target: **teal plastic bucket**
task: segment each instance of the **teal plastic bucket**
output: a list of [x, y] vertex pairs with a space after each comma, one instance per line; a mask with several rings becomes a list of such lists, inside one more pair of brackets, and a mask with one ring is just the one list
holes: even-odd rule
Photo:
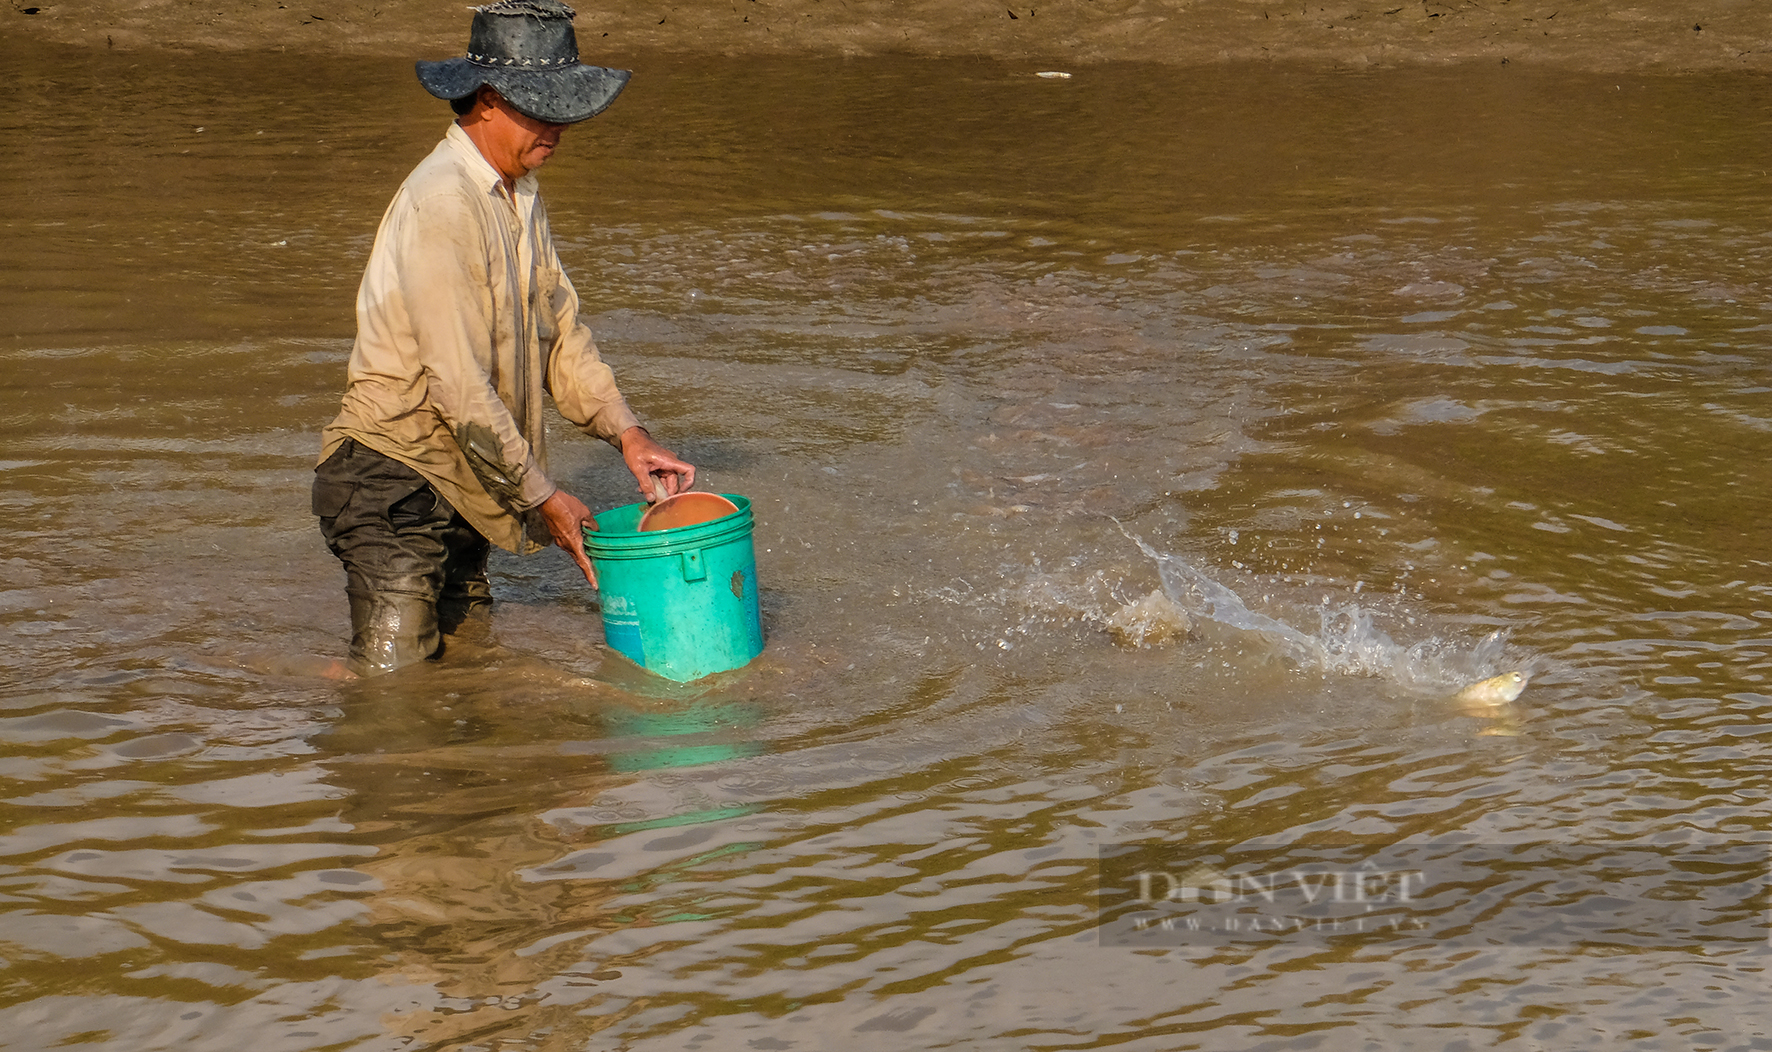
[[648, 670], [680, 683], [746, 665], [764, 649], [752, 536], [754, 520], [749, 499], [725, 493], [739, 510], [709, 522], [670, 529], [640, 532], [637, 525], [648, 504], [635, 503], [596, 515], [597, 531], [585, 530], [586, 549], [598, 576], [605, 636], [609, 645]]

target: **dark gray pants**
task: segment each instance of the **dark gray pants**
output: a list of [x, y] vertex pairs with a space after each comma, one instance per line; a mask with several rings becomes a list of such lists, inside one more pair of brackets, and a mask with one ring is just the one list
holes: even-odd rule
[[484, 633], [489, 625], [492, 599], [486, 571], [490, 545], [416, 470], [349, 439], [316, 469], [312, 507], [330, 549], [345, 565], [352, 622], [351, 667], [362, 676], [387, 672], [439, 654], [443, 635], [467, 628]]

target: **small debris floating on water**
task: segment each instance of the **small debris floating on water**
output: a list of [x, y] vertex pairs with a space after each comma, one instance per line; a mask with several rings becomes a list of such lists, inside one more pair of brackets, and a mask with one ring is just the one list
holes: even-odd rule
[[1146, 647], [1186, 637], [1191, 629], [1191, 617], [1163, 591], [1159, 589], [1138, 600], [1128, 603], [1105, 620], [1105, 628], [1118, 645], [1130, 647]]
[[1048, 79], [1072, 79], [1072, 73], [1061, 71], [1041, 71], [1034, 74], [1038, 77]]

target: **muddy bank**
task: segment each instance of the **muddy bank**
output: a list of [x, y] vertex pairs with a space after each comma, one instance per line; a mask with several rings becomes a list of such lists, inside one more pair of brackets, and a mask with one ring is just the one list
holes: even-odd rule
[[[738, 55], [868, 55], [973, 56], [1056, 65], [1133, 61], [1188, 65], [1233, 61], [1286, 61], [1343, 66], [1381, 66], [1501, 61], [1588, 70], [1686, 71], [1772, 68], [1772, 9], [1753, 0], [1692, 0], [1675, 5], [1650, 3], [1622, 6], [1588, 0], [1342, 0], [1328, 4], [1303, 0], [662, 0], [580, 6], [579, 31], [586, 57], [662, 51]], [[468, 23], [462, 0], [86, 0], [71, 2], [10, 0], [2, 14], [7, 45], [41, 42], [119, 49], [271, 49], [323, 53], [399, 53], [436, 58], [460, 52]]]

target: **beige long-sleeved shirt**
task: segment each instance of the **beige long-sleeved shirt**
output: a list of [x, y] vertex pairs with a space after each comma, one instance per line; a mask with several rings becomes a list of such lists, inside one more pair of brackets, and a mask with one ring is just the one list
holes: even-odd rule
[[531, 512], [557, 490], [545, 467], [542, 396], [546, 390], [563, 416], [588, 434], [616, 443], [622, 432], [638, 424], [578, 314], [578, 296], [561, 268], [533, 173], [517, 180], [512, 194], [464, 131], [452, 124], [441, 144], [408, 176], [383, 217], [357, 296], [358, 335], [351, 355], [341, 413], [323, 432], [322, 462], [351, 438], [417, 470], [488, 539], [509, 550], [528, 553], [550, 542], [545, 528]]

